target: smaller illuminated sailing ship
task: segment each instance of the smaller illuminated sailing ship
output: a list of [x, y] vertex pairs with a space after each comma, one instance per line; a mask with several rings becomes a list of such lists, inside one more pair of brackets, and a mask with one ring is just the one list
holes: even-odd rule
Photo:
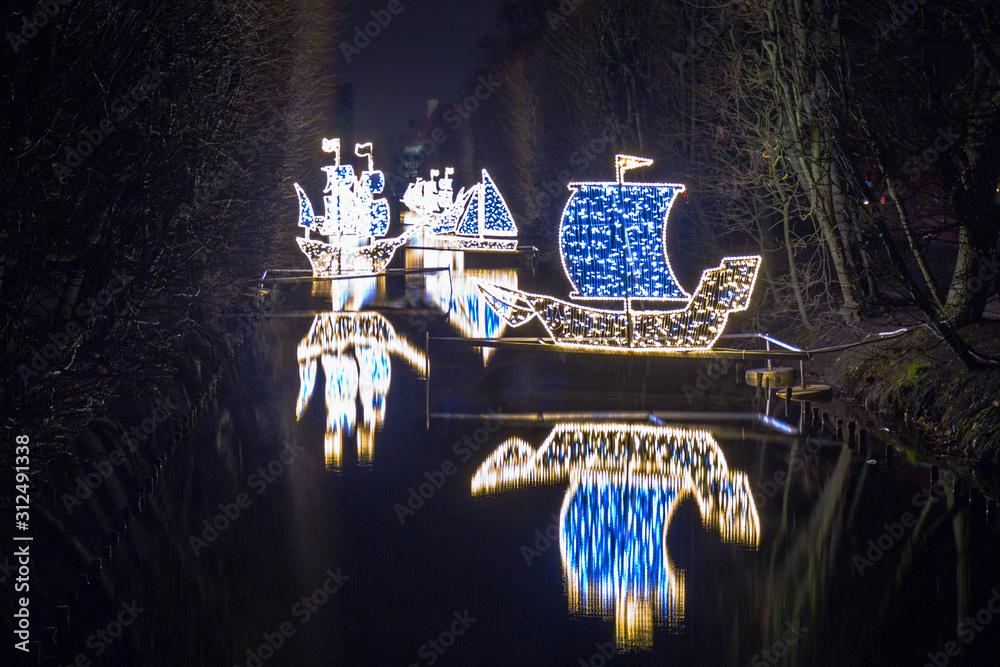
[[454, 168], [446, 168], [444, 176], [438, 180], [439, 170], [430, 170], [430, 180], [419, 179], [409, 185], [401, 201], [421, 218], [428, 222], [435, 237], [445, 242], [446, 247], [463, 250], [512, 252], [517, 249], [517, 227], [506, 203], [493, 180], [485, 169], [482, 170], [482, 180], [467, 191], [463, 188], [456, 194], [453, 189]]
[[[574, 289], [569, 298], [578, 299], [624, 301], [624, 308], [615, 310], [586, 307], [542, 294], [533, 294], [484, 282], [479, 285], [497, 313], [515, 327], [537, 318], [557, 345], [606, 351], [676, 350], [709, 350], [723, 332], [730, 313], [747, 309], [762, 259], [758, 256], [725, 257], [718, 267], [704, 270], [695, 292], [689, 295], [674, 278], [666, 251], [665, 225], [672, 203], [685, 188], [683, 184], [625, 182], [625, 171], [653, 163], [649, 159], [623, 155], [616, 156], [616, 182], [575, 182], [567, 185], [572, 192], [563, 211], [559, 234], [560, 250], [566, 275]], [[633, 301], [671, 301], [687, 301], [683, 307], [672, 310], [638, 309]]]
[[[372, 143], [356, 144], [355, 155], [367, 158], [367, 168], [357, 178], [352, 165], [340, 165], [340, 139], [322, 139], [323, 151], [335, 153], [335, 164], [322, 168], [327, 175], [327, 182], [323, 193], [324, 215], [316, 215], [311, 202], [301, 186], [294, 182], [299, 204], [299, 226], [305, 228], [305, 235], [296, 240], [310, 262], [315, 277], [329, 277], [347, 275], [371, 275], [384, 271], [396, 252], [417, 229], [412, 227], [396, 238], [383, 239], [389, 228], [389, 208], [386, 198], [374, 198], [385, 188], [384, 172], [373, 169]], [[327, 237], [327, 242], [309, 237], [311, 232]]]
[[427, 181], [418, 176], [416, 182], [408, 184], [401, 201], [420, 218], [428, 222], [433, 233], [442, 234], [454, 230], [471, 195], [463, 188], [456, 194], [453, 189], [453, 168], [447, 167], [443, 176], [439, 180], [440, 171], [435, 169], [430, 170], [430, 177]]

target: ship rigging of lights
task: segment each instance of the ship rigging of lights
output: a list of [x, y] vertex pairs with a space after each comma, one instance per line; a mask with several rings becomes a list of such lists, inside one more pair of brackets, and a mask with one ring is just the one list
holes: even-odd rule
[[355, 430], [357, 419], [357, 404], [360, 399], [363, 420], [357, 430], [358, 461], [363, 465], [370, 464], [373, 456], [374, 436], [384, 422], [387, 396], [391, 382], [390, 354], [400, 358], [422, 377], [426, 367], [426, 358], [423, 352], [398, 335], [390, 323], [380, 314], [369, 312], [350, 313], [324, 313], [316, 316], [309, 331], [299, 344], [297, 352], [300, 378], [300, 390], [296, 406], [296, 420], [301, 419], [314, 391], [318, 365], [322, 368], [325, 376], [326, 430], [324, 445], [326, 464], [329, 469], [340, 468], [343, 455], [343, 436]]
[[656, 617], [671, 627], [682, 623], [684, 612], [684, 577], [674, 569], [665, 550], [666, 536], [673, 510], [684, 497], [695, 500], [706, 528], [718, 531], [724, 540], [756, 548], [760, 533], [758, 516], [746, 473], [730, 471], [718, 444], [708, 431], [626, 423], [570, 423], [557, 425], [537, 450], [520, 438], [510, 438], [485, 460], [472, 480], [473, 495], [490, 494], [529, 485], [569, 482], [560, 515], [560, 546], [571, 609], [578, 613], [596, 615], [615, 621], [617, 643], [623, 647], [649, 647]]

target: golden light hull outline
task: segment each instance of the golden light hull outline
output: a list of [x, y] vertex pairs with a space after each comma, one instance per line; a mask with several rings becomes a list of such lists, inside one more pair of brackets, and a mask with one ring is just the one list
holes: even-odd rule
[[299, 344], [297, 351], [300, 379], [300, 390], [296, 405], [296, 419], [301, 418], [312, 397], [318, 369], [321, 365], [325, 376], [326, 430], [324, 441], [325, 458], [328, 469], [338, 469], [342, 464], [344, 435], [354, 430], [357, 422], [357, 402], [362, 404], [362, 420], [357, 429], [358, 462], [364, 465], [370, 464], [373, 456], [374, 436], [384, 422], [387, 397], [391, 382], [390, 355], [402, 359], [422, 378], [426, 368], [426, 357], [422, 351], [397, 334], [391, 324], [381, 314], [369, 312], [325, 313], [316, 316], [309, 331]]
[[411, 228], [395, 238], [379, 240], [369, 245], [357, 247], [341, 247], [314, 239], [296, 238], [298, 245], [309, 261], [315, 277], [331, 277], [355, 275], [359, 276], [379, 274], [385, 271], [399, 247], [403, 246], [416, 230]]
[[623, 648], [649, 648], [656, 619], [669, 626], [681, 625], [684, 615], [684, 577], [671, 564], [666, 549], [666, 534], [674, 509], [686, 496], [696, 500], [705, 526], [720, 533], [724, 541], [756, 547], [759, 540], [759, 519], [746, 474], [729, 470], [719, 445], [708, 431], [629, 423], [571, 423], [557, 425], [537, 450], [520, 438], [510, 438], [483, 462], [472, 480], [473, 495], [488, 494], [534, 484], [569, 483], [560, 514], [560, 547], [571, 612], [601, 616], [615, 622], [617, 644]]
[[491, 307], [514, 328], [537, 318], [555, 343], [564, 347], [605, 351], [681, 350], [707, 350], [712, 348], [724, 330], [730, 314], [747, 309], [762, 259], [758, 256], [724, 257], [718, 268], [705, 269], [697, 288], [685, 307], [676, 310], [660, 311], [634, 309], [630, 299], [622, 310], [608, 310], [581, 306], [546, 295], [534, 294], [484, 282], [479, 285]]

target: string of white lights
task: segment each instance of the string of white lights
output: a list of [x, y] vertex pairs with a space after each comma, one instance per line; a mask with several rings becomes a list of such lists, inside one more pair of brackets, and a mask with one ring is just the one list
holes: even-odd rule
[[[321, 168], [328, 176], [323, 192], [324, 215], [317, 215], [304, 189], [297, 183], [293, 183], [299, 204], [299, 226], [305, 228], [305, 236], [297, 239], [300, 248], [309, 260], [316, 277], [372, 274], [384, 271], [395, 252], [410, 237], [406, 234], [398, 238], [371, 242], [389, 232], [390, 213], [387, 199], [374, 197], [383, 191], [385, 184], [384, 172], [374, 169], [372, 142], [355, 144], [355, 155], [367, 159], [367, 168], [356, 178], [353, 166], [341, 164], [340, 140], [323, 138], [322, 143], [323, 151], [335, 154], [335, 163]], [[327, 237], [327, 241], [309, 238], [311, 232]]]
[[463, 188], [456, 196], [453, 189], [454, 168], [445, 168], [445, 176], [437, 180], [438, 170], [430, 170], [430, 180], [419, 178], [408, 186], [401, 201], [423, 221], [429, 225], [436, 239], [444, 243], [446, 247], [473, 251], [512, 252], [517, 250], [517, 227], [509, 208], [486, 169], [481, 169], [481, 180], [467, 192]]

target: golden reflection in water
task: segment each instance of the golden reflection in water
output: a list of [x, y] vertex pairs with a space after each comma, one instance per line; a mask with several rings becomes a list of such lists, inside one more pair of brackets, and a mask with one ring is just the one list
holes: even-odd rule
[[[480, 269], [466, 269], [464, 252], [436, 250], [411, 250], [407, 253], [407, 268], [440, 267], [450, 267], [450, 271], [442, 271], [425, 274], [425, 292], [428, 300], [448, 316], [449, 324], [462, 336], [468, 338], [500, 338], [508, 324], [490, 307], [477, 286], [477, 281], [481, 280], [516, 290], [518, 285], [517, 270], [512, 268]], [[485, 346], [482, 350], [484, 367], [497, 349]]]
[[343, 436], [356, 429], [357, 401], [362, 403], [362, 422], [357, 428], [358, 461], [364, 465], [370, 464], [373, 456], [374, 433], [380, 430], [385, 417], [386, 399], [391, 382], [390, 354], [400, 358], [422, 377], [426, 368], [426, 356], [397, 333], [390, 323], [380, 314], [372, 312], [324, 313], [316, 315], [309, 331], [299, 344], [297, 351], [300, 379], [300, 390], [296, 406], [296, 418], [300, 420], [313, 394], [319, 364], [325, 375], [326, 429], [324, 447], [327, 469], [340, 468], [343, 454]]
[[528, 485], [570, 482], [560, 513], [560, 547], [570, 608], [573, 613], [596, 615], [614, 621], [619, 648], [649, 648], [652, 643], [654, 619], [676, 627], [684, 618], [684, 577], [668, 560], [666, 536], [672, 514], [679, 502], [689, 496], [698, 504], [704, 526], [719, 532], [724, 540], [756, 548], [759, 540], [759, 519], [746, 473], [730, 471], [719, 445], [708, 431], [629, 423], [570, 423], [557, 425], [537, 450], [518, 437], [507, 440], [484, 461], [472, 480], [473, 495], [489, 494]]
[[382, 276], [358, 277], [346, 279], [323, 281], [312, 281], [312, 296], [318, 298], [330, 298], [332, 306], [330, 310], [339, 312], [360, 310], [363, 306], [371, 301], [378, 295], [384, 295], [386, 291], [386, 277]]

